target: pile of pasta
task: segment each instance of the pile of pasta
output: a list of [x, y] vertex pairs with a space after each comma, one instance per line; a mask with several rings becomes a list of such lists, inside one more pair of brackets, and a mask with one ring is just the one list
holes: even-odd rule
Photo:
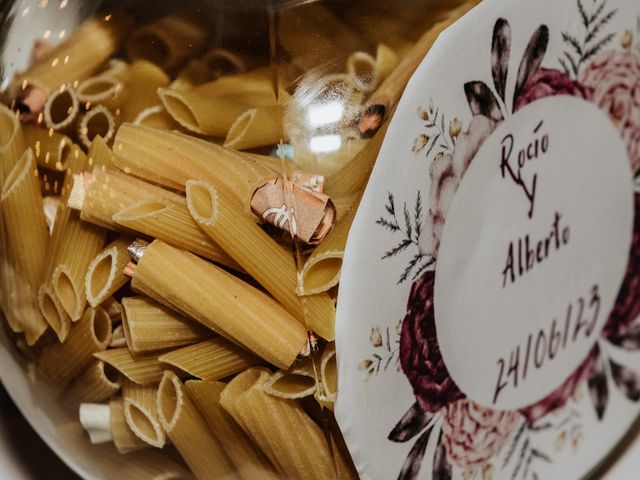
[[[1, 303], [6, 323], [23, 355], [35, 366], [36, 376], [54, 387], [65, 404], [80, 411], [80, 419], [94, 443], [111, 442], [126, 458], [118, 474], [122, 478], [284, 478], [303, 479], [358, 478], [332, 413], [337, 391], [334, 321], [339, 275], [348, 231], [383, 139], [393, 109], [411, 75], [441, 31], [473, 6], [469, 4], [434, 15], [433, 26], [413, 45], [376, 45], [375, 54], [359, 51], [348, 55], [343, 72], [318, 77], [325, 87], [339, 81], [349, 92], [343, 95], [359, 113], [346, 129], [356, 133], [358, 148], [345, 147], [332, 155], [340, 159], [321, 182], [336, 209], [335, 225], [318, 245], [309, 246], [274, 227], [263, 226], [250, 207], [251, 197], [261, 185], [279, 179], [290, 182], [299, 167], [273, 147], [289, 142], [287, 112], [294, 111], [301, 92], [280, 86], [272, 68], [226, 49], [207, 50], [207, 30], [176, 15], [133, 29], [130, 17], [114, 13], [85, 22], [66, 41], [36, 57], [35, 63], [15, 78], [0, 114]], [[320, 15], [332, 34], [358, 35], [325, 9]], [[282, 38], [293, 59], [305, 42]], [[362, 129], [362, 120], [367, 112], [375, 117]]]

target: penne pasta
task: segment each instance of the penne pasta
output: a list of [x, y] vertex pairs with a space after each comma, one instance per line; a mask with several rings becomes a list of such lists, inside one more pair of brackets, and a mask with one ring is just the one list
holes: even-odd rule
[[124, 327], [120, 324], [115, 327], [112, 333], [112, 340], [109, 346], [111, 348], [121, 348], [127, 346], [126, 340], [126, 336], [124, 331]]
[[333, 411], [334, 407], [334, 403], [337, 395], [337, 373], [336, 354], [335, 343], [331, 342], [326, 345], [321, 356], [320, 367], [321, 388], [316, 391], [315, 396], [319, 404]]
[[128, 282], [129, 278], [123, 272], [124, 267], [126, 266], [129, 260], [128, 247], [130, 240], [125, 238], [121, 238], [111, 243], [95, 256], [86, 270], [85, 283], [86, 298], [89, 304], [94, 307], [100, 304]]
[[328, 290], [338, 284], [346, 244], [349, 232], [356, 213], [360, 198], [359, 196], [352, 208], [346, 213], [318, 247], [314, 250], [305, 263], [300, 276], [299, 291], [301, 295], [315, 295]]
[[303, 298], [297, 296], [297, 270], [293, 258], [281, 248], [251, 219], [243, 215], [241, 210], [225, 187], [213, 186], [205, 182], [187, 181], [187, 203], [190, 213], [203, 230], [235, 260], [293, 315], [301, 321], [309, 328], [325, 339], [330, 340], [334, 337], [335, 310], [331, 299], [325, 294], [315, 295]]
[[107, 144], [111, 142], [115, 134], [115, 120], [113, 114], [108, 109], [101, 105], [97, 105], [84, 114], [81, 119], [78, 126], [78, 139], [86, 148], [90, 148], [91, 144], [95, 137], [100, 136]]
[[395, 68], [400, 60], [398, 54], [392, 49], [384, 43], [379, 43], [377, 47], [375, 63], [375, 72], [379, 83], [385, 80]]
[[165, 353], [159, 357], [159, 361], [165, 364], [170, 365], [190, 375], [203, 380], [218, 380], [241, 372], [252, 366], [258, 365], [260, 361], [253, 355], [221, 337], [216, 337], [195, 344]]
[[123, 347], [99, 352], [94, 355], [98, 360], [101, 360], [112, 367], [125, 377], [135, 383], [142, 385], [151, 385], [159, 383], [166, 366], [161, 364], [158, 359], [158, 353], [146, 353], [133, 356], [127, 347]]
[[303, 326], [275, 301], [262, 292], [223, 270], [187, 252], [174, 248], [158, 239], [147, 246], [138, 262], [131, 284], [134, 289], [176, 309], [258, 356], [277, 366], [288, 367], [302, 350], [307, 340], [307, 334]]
[[73, 380], [80, 375], [93, 360], [93, 354], [106, 349], [111, 339], [111, 322], [105, 311], [98, 307], [97, 309], [87, 308], [81, 320], [72, 326], [65, 342], [61, 343], [52, 343], [42, 347], [38, 357], [37, 365], [39, 373], [44, 380], [54, 386], [64, 388]]
[[199, 228], [189, 213], [184, 201], [176, 202], [165, 199], [153, 199], [136, 202], [115, 213], [112, 217], [113, 222], [129, 231], [134, 231], [164, 241], [173, 246], [186, 250], [237, 271], [241, 270], [240, 266], [233, 260]]
[[223, 407], [255, 442], [285, 478], [308, 479], [319, 479], [338, 478], [334, 467], [333, 460], [322, 430], [308, 416], [297, 401], [274, 397], [266, 393], [264, 389], [271, 376], [270, 372], [263, 368], [252, 368], [235, 377], [222, 392], [219, 402]]
[[123, 82], [115, 76], [104, 74], [89, 78], [79, 83], [76, 92], [79, 100], [86, 110], [88, 110], [95, 106], [99, 105], [104, 107], [110, 111], [114, 111], [126, 102], [125, 100], [129, 101], [128, 96], [129, 92], [125, 90], [125, 86]]
[[69, 84], [65, 84], [50, 93], [44, 105], [43, 115], [45, 126], [53, 131], [67, 134], [74, 134], [76, 125], [80, 116], [80, 102], [74, 88]]
[[73, 381], [65, 392], [65, 400], [71, 404], [89, 402], [101, 402], [106, 400], [114, 395], [119, 391], [121, 387], [117, 372], [100, 360], [95, 360], [90, 363], [78, 377]]
[[234, 468], [218, 441], [186, 393], [183, 384], [173, 372], [166, 371], [163, 376], [157, 392], [157, 402], [160, 421], [168, 436], [194, 474], [199, 479], [222, 478], [235, 478]]
[[217, 78], [221, 76], [231, 75], [246, 72], [252, 64], [252, 59], [237, 52], [222, 48], [215, 48], [208, 51], [203, 55], [202, 60], [208, 69], [212, 78]]
[[167, 132], [146, 127], [128, 124], [124, 124], [119, 128], [114, 145], [115, 160], [117, 167], [124, 171], [169, 188], [184, 191], [186, 181], [193, 178], [212, 180], [217, 177], [238, 195], [249, 214], [249, 205], [251, 196], [256, 189], [267, 181], [272, 180], [278, 175], [267, 164], [258, 160], [252, 155], [228, 149], [212, 143], [175, 132]]
[[[292, 8], [283, 8], [278, 11], [279, 24], [289, 26], [278, 30], [277, 35], [277, 40], [282, 49], [289, 55], [293, 64], [301, 71], [306, 72], [320, 65], [330, 65], [338, 60], [344, 60], [352, 50], [364, 47], [364, 41], [347, 25], [343, 22], [325, 5], [315, 2], [296, 5]], [[308, 34], [313, 31], [313, 35]], [[317, 47], [322, 44], [322, 48]]]
[[219, 78], [214, 81], [203, 84], [193, 88], [194, 91], [207, 96], [214, 97], [223, 97], [239, 99], [242, 98], [248, 103], [253, 105], [260, 104], [272, 104], [276, 103], [275, 75], [275, 70], [270, 67], [264, 67], [247, 72], [233, 75], [226, 75]]
[[167, 200], [178, 203], [185, 203], [184, 197], [168, 191], [118, 171], [100, 168], [89, 174], [77, 175], [74, 179], [73, 194], [67, 203], [73, 208], [81, 211], [81, 218], [85, 221], [113, 230], [118, 230], [118, 226], [112, 219], [114, 214], [138, 201], [145, 200]]
[[37, 174], [37, 168], [34, 161], [32, 151], [28, 148], [5, 179], [0, 198], [0, 203], [6, 238], [6, 282], [3, 286], [8, 303], [6, 312], [14, 328], [24, 332], [28, 345], [33, 345], [47, 329], [47, 323], [40, 313], [37, 302], [38, 290], [41, 283], [49, 238]]
[[111, 437], [115, 446], [119, 453], [126, 454], [137, 451], [151, 448], [151, 445], [137, 437], [129, 426], [125, 417], [124, 411], [124, 407], [122, 399], [114, 399], [109, 402], [110, 424]]
[[125, 418], [129, 427], [134, 434], [143, 441], [156, 448], [162, 448], [166, 441], [165, 433], [159, 422], [156, 397], [157, 397], [157, 388], [154, 386], [142, 386], [125, 379], [123, 383], [122, 393]]
[[[127, 345], [132, 353], [153, 351], [191, 344], [204, 339], [212, 333], [194, 322], [146, 297], [129, 297], [122, 299], [122, 321]], [[166, 355], [181, 351], [177, 350]]]
[[373, 90], [378, 82], [376, 67], [376, 59], [368, 53], [360, 51], [356, 51], [349, 56], [346, 63], [346, 69], [349, 74], [353, 76], [356, 85], [358, 89], [365, 92], [369, 92]]
[[36, 163], [39, 167], [57, 171], [65, 171], [68, 167], [68, 161], [71, 150], [72, 142], [68, 137], [47, 129], [24, 125], [22, 130], [26, 145], [33, 150]]
[[184, 389], [206, 422], [210, 429], [216, 436], [234, 467], [239, 478], [249, 480], [256, 479], [265, 480], [270, 479], [275, 480], [280, 478], [273, 466], [260, 450], [220, 405], [220, 396], [226, 385], [220, 382], [210, 382], [190, 380], [184, 384]]
[[170, 458], [166, 452], [153, 449], [129, 453], [126, 458], [126, 462], [122, 462], [119, 466], [117, 472], [118, 480], [139, 480], [143, 479], [154, 480], [193, 480], [193, 475], [185, 468]]
[[113, 167], [113, 153], [101, 135], [99, 135], [94, 137], [88, 150], [87, 155], [87, 169], [90, 169], [97, 166], [103, 170], [110, 167]]
[[239, 116], [252, 106], [234, 98], [214, 97], [191, 90], [179, 91], [168, 89], [159, 89], [158, 94], [166, 110], [176, 122], [189, 131], [204, 135], [222, 137], [226, 136], [231, 127]]
[[338, 197], [361, 192], [367, 183], [370, 174], [377, 159], [383, 141], [385, 137], [390, 120], [388, 118], [383, 125], [358, 153], [348, 162], [343, 165], [339, 170], [328, 176], [326, 183], [326, 193], [332, 197]]
[[169, 78], [163, 70], [154, 64], [144, 60], [137, 60], [131, 63], [126, 84], [127, 100], [124, 104], [120, 106], [120, 115], [117, 117], [118, 123], [133, 122], [140, 113], [151, 107], [158, 105], [160, 102], [157, 92], [158, 89], [169, 85]]
[[297, 399], [307, 397], [315, 394], [318, 389], [318, 383], [312, 359], [308, 357], [300, 363], [296, 364], [286, 371], [282, 370], [275, 372], [265, 384], [264, 389], [265, 392], [276, 397], [288, 399]]
[[139, 114], [131, 121], [135, 125], [139, 125], [149, 127], [160, 130], [173, 130], [180, 129], [180, 126], [166, 110], [162, 105], [154, 105], [139, 112]]
[[167, 16], [152, 23], [139, 28], [131, 35], [126, 47], [128, 56], [133, 60], [146, 60], [160, 66], [163, 70], [168, 71], [174, 70], [190, 57], [195, 55], [205, 46], [208, 36], [202, 27], [182, 17], [176, 16]]
[[14, 80], [11, 90], [13, 97], [18, 96], [26, 90], [28, 86], [32, 86], [43, 91], [45, 95], [64, 84], [87, 78], [103, 64], [118, 48], [122, 39], [130, 28], [131, 20], [128, 16], [119, 13], [115, 13], [105, 17], [84, 22], [75, 32], [59, 45], [48, 55]]
[[282, 107], [278, 105], [252, 108], [239, 115], [228, 130], [224, 144], [225, 147], [237, 150], [241, 150], [277, 144], [283, 140], [283, 130]]
[[42, 315], [48, 324], [57, 336], [60, 342], [64, 342], [66, 339], [71, 327], [71, 319], [62, 306], [49, 284], [42, 284], [38, 292], [38, 305]]
[[444, 19], [435, 24], [422, 35], [395, 68], [378, 87], [368, 100], [366, 108], [360, 120], [359, 126], [362, 136], [371, 137], [380, 127], [388, 114], [392, 111], [413, 74], [440, 35], [444, 30], [478, 4], [481, 0], [470, 0], [456, 8], [447, 12]]
[[103, 247], [106, 236], [106, 231], [94, 225], [81, 221], [78, 212], [73, 211], [69, 213], [64, 230], [61, 234], [64, 238], [64, 244], [60, 245], [55, 253], [51, 283], [56, 296], [63, 308], [73, 321], [77, 321], [81, 316], [86, 304], [85, 278], [89, 267], [93, 260]]
[[0, 188], [4, 183], [5, 179], [14, 166], [20, 159], [24, 153], [26, 145], [21, 126], [15, 113], [3, 105], [0, 105]]

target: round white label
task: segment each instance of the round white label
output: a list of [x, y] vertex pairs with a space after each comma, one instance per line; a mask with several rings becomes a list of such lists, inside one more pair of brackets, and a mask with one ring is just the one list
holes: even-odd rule
[[[437, 336], [444, 362], [454, 382], [469, 399], [496, 410], [520, 409], [544, 398], [565, 381], [586, 358], [596, 342], [616, 298], [627, 266], [633, 226], [633, 192], [627, 151], [611, 121], [598, 108], [581, 99], [559, 96], [534, 102], [500, 124], [482, 146], [462, 180], [448, 212], [437, 263], [434, 300]], [[599, 135], [584, 135], [587, 130]]]

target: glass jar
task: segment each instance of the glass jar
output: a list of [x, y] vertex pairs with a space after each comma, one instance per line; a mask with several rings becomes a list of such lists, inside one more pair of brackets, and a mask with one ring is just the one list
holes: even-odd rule
[[375, 0], [136, 1], [18, 0], [0, 7], [1, 82], [0, 131], [0, 303], [3, 312], [0, 378], [20, 409], [53, 450], [82, 477], [135, 479], [232, 478], [536, 478], [585, 475], [607, 454], [635, 417], [640, 393], [636, 359], [615, 352], [637, 350], [637, 229], [634, 178], [640, 162], [640, 43], [640, 31], [623, 23], [637, 8], [628, 0], [599, 0], [587, 9], [582, 2], [541, 0], [548, 9], [518, 0], [507, 6], [498, 0]]

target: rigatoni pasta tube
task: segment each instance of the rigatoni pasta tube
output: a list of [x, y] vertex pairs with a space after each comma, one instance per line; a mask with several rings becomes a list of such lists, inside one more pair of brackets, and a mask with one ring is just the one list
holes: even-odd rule
[[92, 362], [94, 353], [106, 349], [111, 339], [111, 321], [106, 312], [100, 308], [87, 308], [81, 320], [72, 326], [65, 343], [54, 343], [44, 346], [39, 355], [37, 365], [42, 378], [49, 383], [58, 387], [65, 387], [74, 379], [81, 374], [86, 367]]
[[124, 413], [127, 423], [134, 434], [143, 441], [157, 448], [162, 448], [166, 441], [165, 433], [160, 424], [158, 417], [156, 396], [157, 390], [155, 386], [143, 386], [125, 379], [123, 383], [122, 391], [123, 399]]
[[85, 283], [86, 298], [90, 305], [95, 307], [100, 304], [128, 282], [129, 278], [123, 273], [123, 269], [127, 265], [129, 258], [127, 248], [131, 241], [125, 237], [114, 241], [92, 259], [86, 270]]
[[262, 292], [216, 266], [189, 253], [175, 248], [156, 239], [146, 249], [138, 263], [131, 284], [134, 290], [144, 293], [159, 301], [168, 303], [174, 308], [277, 366], [290, 366], [306, 344], [307, 336], [304, 326], [276, 302]]
[[135, 125], [139, 125], [161, 130], [171, 130], [180, 129], [180, 126], [166, 110], [162, 105], [154, 105], [143, 110], [131, 121]]
[[165, 353], [159, 357], [159, 361], [172, 366], [188, 374], [203, 380], [218, 380], [236, 374], [260, 363], [258, 358], [222, 337], [217, 337]]
[[123, 14], [115, 13], [106, 17], [90, 20], [84, 23], [49, 55], [34, 65], [14, 80], [11, 91], [13, 95], [17, 95], [30, 84], [48, 93], [63, 84], [87, 78], [105, 62], [119, 46], [122, 39], [130, 28], [131, 19]]
[[187, 181], [187, 204], [192, 215], [201, 228], [290, 312], [316, 333], [329, 341], [334, 338], [335, 311], [332, 300], [326, 294], [322, 294], [301, 298], [297, 296], [297, 271], [293, 257], [286, 252], [250, 218], [243, 215], [240, 207], [229, 192], [225, 188], [215, 188], [206, 182]]
[[239, 477], [244, 480], [258, 479], [263, 480], [276, 480], [280, 477], [273, 466], [260, 450], [220, 405], [220, 396], [227, 384], [219, 382], [210, 382], [191, 380], [184, 383], [184, 389], [222, 445], [224, 450], [235, 468]]
[[127, 344], [132, 353], [160, 350], [190, 344], [206, 338], [212, 333], [194, 322], [146, 297], [128, 297], [122, 299], [122, 320]]
[[198, 479], [225, 478], [236, 478], [233, 466], [224, 452], [220, 444], [213, 434], [184, 390], [183, 384], [173, 372], [166, 371], [163, 376], [158, 389], [157, 396], [158, 413], [163, 428], [187, 464]]
[[120, 210], [112, 216], [112, 220], [117, 224], [129, 230], [141, 233], [166, 242], [174, 246], [191, 252], [238, 271], [242, 268], [234, 261], [199, 228], [189, 213], [185, 201], [179, 202], [156, 198], [148, 200], [142, 200]]
[[72, 142], [68, 137], [44, 128], [40, 128], [28, 125], [23, 125], [22, 129], [25, 141], [28, 147], [32, 148], [37, 165], [50, 170], [61, 171], [65, 171], [68, 166], [68, 160]]
[[[3, 186], [0, 201], [6, 238], [7, 280], [10, 280], [3, 286], [8, 303], [8, 314], [11, 323], [25, 333], [27, 344], [32, 345], [46, 331], [47, 325], [38, 308], [37, 297], [42, 277], [49, 237], [45, 219], [36, 166], [33, 157], [32, 151], [28, 148], [8, 175]], [[13, 279], [8, 276], [13, 272]]]
[[336, 478], [333, 460], [324, 435], [320, 427], [312, 421], [297, 401], [274, 397], [265, 392], [264, 387], [272, 375], [268, 370], [261, 368], [252, 368], [235, 377], [221, 393], [220, 402], [223, 407], [255, 442], [285, 477], [304, 480]]
[[283, 137], [282, 107], [278, 105], [257, 107], [247, 110], [238, 117], [229, 128], [224, 144], [225, 147], [240, 150], [254, 148], [263, 146], [274, 145], [281, 141]]
[[111, 397], [120, 390], [120, 384], [117, 373], [103, 362], [98, 360], [93, 360], [85, 369], [69, 386], [65, 393], [65, 400], [72, 403], [93, 402], [101, 402]]
[[126, 420], [124, 413], [124, 407], [122, 399], [114, 399], [109, 402], [110, 420], [110, 427], [112, 439], [115, 446], [119, 453], [126, 454], [132, 452], [151, 448], [151, 445], [137, 437], [130, 428]]
[[99, 136], [94, 137], [88, 150], [87, 155], [87, 168], [91, 169], [94, 167], [100, 167], [105, 169], [113, 166], [113, 158], [114, 156], [112, 151], [102, 137], [103, 136]]
[[158, 357], [159, 353], [146, 353], [133, 356], [127, 347], [122, 347], [99, 352], [93, 356], [109, 365], [110, 365], [124, 376], [133, 382], [143, 385], [148, 385], [157, 384], [162, 377], [163, 371], [168, 367], [159, 362]]

